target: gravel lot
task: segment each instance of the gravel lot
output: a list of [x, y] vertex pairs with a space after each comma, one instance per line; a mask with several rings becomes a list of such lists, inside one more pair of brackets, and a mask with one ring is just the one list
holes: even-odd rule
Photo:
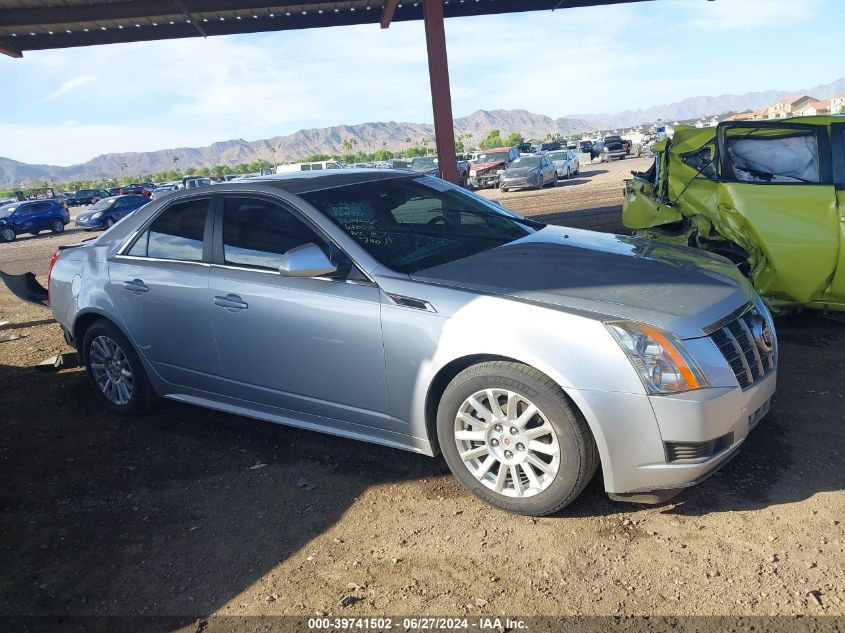
[[[444, 461], [170, 403], [142, 421], [128, 422], [103, 414], [79, 369], [39, 374], [31, 366], [52, 354], [67, 350], [48, 310], [20, 303], [0, 289], [0, 317], [20, 339], [0, 344], [0, 477], [0, 614], [174, 615], [190, 631], [199, 614], [386, 615], [459, 614], [652, 614], [845, 615], [845, 492], [843, 394], [845, 326], [805, 314], [779, 320], [781, 384], [770, 413], [750, 437], [739, 456], [708, 481], [658, 508], [610, 502], [596, 477], [582, 496], [557, 516], [533, 520], [490, 509], [466, 495], [449, 474]], [[521, 212], [567, 224], [618, 231], [623, 177], [648, 163], [634, 160], [586, 167], [580, 177], [543, 192], [484, 193]], [[0, 244], [0, 269], [9, 272], [35, 271], [42, 278], [54, 247], [79, 238], [71, 232]]]

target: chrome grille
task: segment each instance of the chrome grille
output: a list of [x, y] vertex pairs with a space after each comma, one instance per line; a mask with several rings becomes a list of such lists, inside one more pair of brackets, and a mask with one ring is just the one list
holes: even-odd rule
[[774, 370], [776, 361], [774, 337], [766, 317], [755, 305], [733, 321], [713, 332], [710, 336], [732, 369], [740, 386], [745, 389], [755, 384]]

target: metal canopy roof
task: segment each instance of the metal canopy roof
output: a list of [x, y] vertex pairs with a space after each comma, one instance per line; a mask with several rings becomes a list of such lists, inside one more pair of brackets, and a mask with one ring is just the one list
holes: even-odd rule
[[[0, 52], [17, 58], [27, 51], [140, 41], [337, 26], [423, 19], [422, 2], [402, 0], [350, 0], [342, 1], [310, 0], [57, 0], [0, 0]], [[633, 2], [641, 0], [443, 0], [444, 18], [557, 9]]]

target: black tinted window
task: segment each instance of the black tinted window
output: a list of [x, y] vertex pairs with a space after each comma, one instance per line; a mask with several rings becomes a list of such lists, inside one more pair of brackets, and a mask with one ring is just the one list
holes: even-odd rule
[[[159, 215], [139, 242], [146, 238], [148, 243], [146, 255], [153, 258], [193, 261], [201, 261], [203, 256], [203, 236], [210, 203], [210, 199], [202, 199], [175, 204]], [[144, 255], [133, 247], [128, 254], [135, 255]]]
[[278, 270], [282, 255], [289, 250], [310, 242], [322, 245], [323, 241], [310, 228], [288, 211], [276, 204], [265, 200], [233, 197], [226, 199], [224, 209], [223, 230], [224, 261], [230, 264]]
[[378, 261], [397, 271], [410, 273], [472, 255], [521, 238], [534, 231], [503, 209], [481, 198], [433, 178], [413, 176], [358, 184], [299, 194], [307, 201], [321, 211]]

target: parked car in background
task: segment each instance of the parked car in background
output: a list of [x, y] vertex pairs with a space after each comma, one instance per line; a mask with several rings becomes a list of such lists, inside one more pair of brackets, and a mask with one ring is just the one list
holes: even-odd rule
[[142, 195], [149, 197], [155, 188], [152, 183], [130, 183], [132, 184], [125, 185], [119, 188], [119, 195]]
[[125, 216], [146, 204], [150, 201], [146, 196], [138, 194], [132, 195], [121, 195], [102, 199], [75, 218], [75, 226], [87, 231], [98, 229], [108, 229]]
[[66, 224], [70, 221], [68, 210], [61, 203], [54, 199], [45, 199], [20, 202], [16, 202], [0, 207], [0, 239], [4, 242], [13, 242], [19, 234], [38, 235], [40, 231], [49, 230], [55, 233], [63, 232]]
[[582, 153], [586, 153], [591, 152], [593, 146], [593, 142], [588, 140], [583, 140], [578, 143], [579, 149]]
[[213, 184], [209, 177], [186, 176], [182, 179], [181, 184], [181, 188], [189, 189], [199, 187], [209, 186]]
[[17, 201], [36, 200], [44, 200], [48, 199], [55, 200], [60, 204], [66, 208], [68, 207], [68, 197], [65, 193], [58, 192], [52, 187], [42, 187], [26, 190], [28, 191], [14, 191]]
[[591, 154], [592, 158], [599, 158], [604, 162], [616, 159], [620, 160], [625, 158], [627, 154], [627, 150], [625, 144], [619, 135], [608, 135], [594, 143], [591, 149]]
[[546, 154], [536, 155], [520, 156], [513, 161], [500, 177], [499, 185], [501, 192], [506, 192], [512, 189], [527, 188], [542, 188], [550, 184], [554, 185], [558, 178], [555, 165]]
[[121, 191], [121, 187], [117, 186], [119, 187], [111, 187], [106, 189], [107, 193], [111, 196], [120, 195]]
[[[439, 177], [440, 173], [439, 161], [438, 157], [426, 156], [428, 157], [413, 157], [407, 169], [429, 175]], [[468, 161], [464, 160], [457, 160], [457, 178], [459, 186], [466, 186], [468, 179], [470, 166]]]
[[634, 178], [626, 182], [623, 215], [624, 224], [642, 236], [662, 242], [692, 246], [726, 257], [753, 281], [754, 286], [773, 310], [783, 312], [805, 307], [845, 319], [845, 214], [845, 121], [841, 116], [829, 115], [762, 121], [732, 121], [701, 129], [678, 125], [673, 137], [658, 141], [652, 148], [656, 158], [648, 172], [634, 172]]
[[178, 186], [175, 184], [163, 184], [152, 191], [150, 198], [152, 200], [156, 200], [161, 196], [165, 194], [178, 189]]
[[295, 163], [279, 165], [275, 168], [277, 174], [301, 171], [316, 171], [340, 169], [346, 168], [341, 163], [331, 160], [333, 161], [319, 161]]
[[[145, 206], [96, 239], [65, 247], [54, 256], [48, 272], [49, 304], [69, 343], [77, 347], [96, 397], [110, 413], [140, 416], [162, 397], [269, 421], [365, 440], [429, 455], [441, 454], [460, 483], [481, 500], [509, 511], [533, 515], [551, 514], [577, 498], [600, 465], [605, 489], [615, 500], [661, 502], [699, 481], [731, 459], [766, 412], [775, 389], [777, 349], [769, 313], [749, 284], [729, 262], [696, 250], [533, 222], [449, 183], [398, 171], [371, 171], [298, 174], [177, 193]], [[748, 373], [731, 365], [738, 352], [756, 360]], [[46, 301], [46, 291], [30, 285], [25, 296]], [[740, 331], [741, 353], [723, 344]]]
[[535, 153], [541, 153], [558, 150], [565, 149], [565, 142], [555, 141], [548, 141], [538, 144], [535, 148]]
[[554, 164], [559, 178], [569, 179], [572, 176], [579, 175], [580, 165], [578, 155], [576, 151], [567, 149], [547, 153], [547, 156]]
[[578, 142], [576, 141], [568, 141], [566, 147], [567, 149], [577, 151], [578, 149]]
[[481, 188], [498, 186], [500, 176], [520, 154], [516, 147], [501, 147], [483, 151], [479, 154], [474, 163], [470, 163], [469, 174], [469, 185], [474, 188]]
[[109, 197], [109, 192], [102, 189], [79, 189], [68, 198], [67, 202], [69, 206], [81, 206], [93, 204], [104, 198]]

